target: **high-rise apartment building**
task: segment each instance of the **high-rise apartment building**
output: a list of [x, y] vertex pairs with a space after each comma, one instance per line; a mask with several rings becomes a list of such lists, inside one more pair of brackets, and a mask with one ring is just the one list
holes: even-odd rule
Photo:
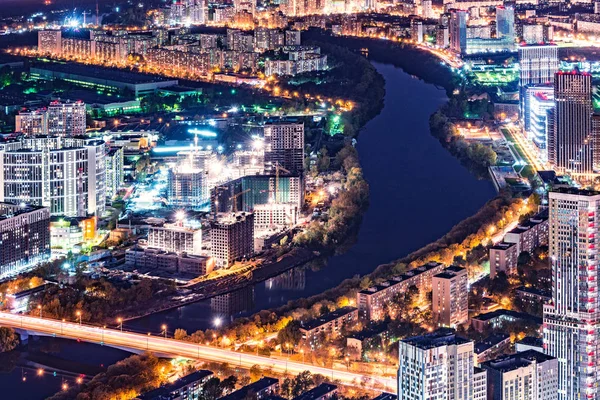
[[44, 135], [48, 133], [47, 114], [45, 110], [29, 110], [20, 112], [15, 117], [15, 132], [22, 133], [27, 136]]
[[514, 8], [511, 6], [496, 6], [496, 38], [504, 38], [510, 41], [514, 41], [515, 37], [515, 31]]
[[488, 400], [527, 400], [531, 399], [542, 400], [558, 400], [558, 359], [533, 350], [523, 352], [504, 356], [481, 364], [481, 368], [487, 372]]
[[210, 198], [210, 194], [208, 190], [208, 177], [205, 169], [198, 168], [200, 157], [193, 157], [194, 153], [190, 153], [189, 159], [181, 161], [178, 165], [171, 169], [168, 174], [167, 195], [169, 202], [172, 206], [187, 207], [198, 209], [208, 205]]
[[275, 171], [277, 165], [286, 169], [291, 173], [298, 173], [303, 171], [304, 157], [304, 124], [300, 123], [277, 123], [273, 124], [268, 124], [264, 126], [264, 137], [265, 147], [264, 151], [265, 165], [265, 170], [270, 171]]
[[158, 227], [150, 227], [148, 231], [148, 247], [158, 249], [169, 252], [179, 253], [185, 253], [193, 255], [200, 255], [202, 248], [202, 233], [201, 229], [194, 229], [186, 227], [180, 224], [165, 224], [164, 226]]
[[600, 337], [600, 296], [597, 288], [598, 272], [597, 240], [600, 236], [600, 192], [571, 189], [561, 189], [549, 193], [549, 257], [552, 269], [552, 301], [544, 306], [544, 345], [545, 353], [558, 359], [558, 400], [585, 399], [600, 399], [600, 389], [596, 384], [600, 370], [600, 362], [598, 356]]
[[72, 102], [66, 102], [54, 101], [47, 107], [47, 116], [48, 134], [56, 136], [75, 136], [84, 135], [86, 131], [86, 104], [80, 101]]
[[432, 280], [432, 312], [434, 321], [440, 326], [450, 327], [454, 327], [468, 322], [468, 278], [466, 269], [458, 266], [450, 266], [441, 273], [434, 276]]
[[106, 197], [110, 199], [116, 196], [124, 181], [124, 152], [122, 147], [111, 147], [106, 153]]
[[549, 161], [557, 171], [581, 174], [591, 173], [593, 169], [592, 105], [592, 90], [590, 74], [573, 71], [568, 73], [558, 72], [555, 77], [554, 86], [554, 93], [556, 105], [554, 112], [554, 123], [552, 132], [547, 133], [554, 137], [549, 141], [548, 156]]
[[48, 259], [50, 255], [50, 213], [47, 207], [27, 206], [22, 204], [6, 203], [0, 203], [0, 277], [3, 278], [20, 272], [25, 268]]
[[[555, 106], [554, 97], [554, 87], [546, 85], [530, 85], [525, 88], [524, 111], [523, 124], [529, 138], [540, 150], [547, 150], [547, 111]], [[547, 152], [543, 151], [544, 155]]]
[[558, 47], [555, 45], [526, 45], [519, 47], [518, 52], [520, 69], [519, 82], [519, 91], [521, 116], [524, 117], [525, 88], [529, 85], [552, 85], [554, 78], [554, 74], [559, 70]]
[[38, 52], [44, 55], [51, 55], [53, 56], [62, 54], [62, 34], [61, 30], [42, 30], [38, 32]]
[[461, 54], [465, 53], [467, 49], [467, 12], [463, 10], [451, 10], [449, 22], [450, 49], [456, 53]]
[[106, 194], [105, 145], [103, 141], [56, 137], [23, 138], [23, 140], [0, 147], [0, 201], [29, 204], [48, 207], [52, 215], [62, 215], [72, 217], [84, 217], [90, 214], [101, 216], [105, 209]]
[[232, 265], [237, 260], [243, 258], [252, 256], [254, 252], [254, 214], [241, 212], [233, 214], [220, 214], [217, 220], [211, 223], [210, 237], [211, 243], [211, 255], [215, 262], [216, 268], [226, 268]]
[[473, 395], [474, 356], [473, 358], [474, 342], [458, 336], [451, 330], [447, 329], [441, 329], [428, 335], [413, 337], [399, 341], [398, 399], [407, 400], [465, 400], [472, 399]]
[[433, 19], [434, 17], [433, 9], [432, 4], [432, 0], [423, 0], [421, 1], [422, 13], [422, 17], [426, 19]]

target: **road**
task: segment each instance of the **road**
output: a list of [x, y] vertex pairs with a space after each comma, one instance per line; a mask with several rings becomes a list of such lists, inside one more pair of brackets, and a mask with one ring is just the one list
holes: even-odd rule
[[326, 368], [290, 360], [276, 359], [191, 343], [158, 336], [147, 335], [75, 323], [43, 318], [13, 314], [2, 312], [0, 316], [0, 325], [10, 327], [72, 339], [78, 339], [89, 342], [147, 351], [174, 356], [222, 363], [225, 362], [231, 365], [246, 368], [258, 365], [264, 369], [270, 368], [275, 372], [297, 374], [308, 369], [314, 374], [320, 374], [345, 385], [360, 386], [364, 383], [365, 387], [388, 392], [396, 393], [396, 383], [395, 379], [371, 375], [365, 375], [337, 369]]

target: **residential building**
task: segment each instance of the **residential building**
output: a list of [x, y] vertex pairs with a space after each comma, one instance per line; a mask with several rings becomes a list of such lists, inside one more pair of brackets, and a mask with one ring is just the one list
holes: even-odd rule
[[44, 207], [2, 202], [0, 206], [0, 277], [4, 278], [17, 274], [39, 262], [46, 261], [50, 255], [50, 213], [48, 208]]
[[111, 147], [106, 153], [106, 197], [110, 199], [114, 198], [118, 193], [124, 181], [124, 152], [122, 147]]
[[452, 51], [458, 54], [462, 54], [466, 53], [467, 47], [467, 11], [461, 10], [452, 10], [450, 15], [449, 26], [450, 48]]
[[504, 38], [509, 41], [514, 43], [515, 37], [515, 21], [514, 10], [513, 6], [508, 5], [506, 6], [496, 6], [496, 38]]
[[199, 399], [202, 393], [204, 384], [211, 378], [213, 377], [213, 372], [206, 370], [200, 370], [194, 372], [156, 389], [136, 397], [139, 400], [195, 400]]
[[480, 314], [471, 318], [471, 324], [475, 330], [482, 332], [488, 328], [495, 329], [500, 329], [505, 326], [505, 324], [519, 321], [529, 325], [530, 326], [537, 329], [542, 325], [542, 319], [533, 315], [512, 310], [499, 309], [488, 313]]
[[47, 133], [53, 136], [81, 136], [86, 134], [86, 104], [80, 101], [70, 102], [52, 101], [47, 108], [47, 125], [48, 131]]
[[489, 248], [490, 276], [491, 280], [495, 278], [499, 272], [503, 272], [507, 275], [514, 275], [517, 271], [517, 263], [519, 252], [517, 243], [511, 243], [501, 242]]
[[38, 52], [43, 55], [57, 56], [62, 54], [62, 33], [60, 29], [56, 30], [42, 30], [38, 31]]
[[450, 266], [441, 273], [432, 277], [432, 308], [433, 320], [438, 326], [453, 327], [464, 324], [468, 322], [468, 278], [466, 269], [458, 266]]
[[45, 135], [48, 131], [48, 127], [47, 114], [45, 110], [37, 109], [39, 110], [34, 110], [20, 111], [15, 117], [15, 132], [22, 133], [27, 136]]
[[498, 357], [509, 349], [511, 344], [511, 339], [509, 334], [493, 334], [480, 341], [475, 344], [474, 349], [476, 364], [479, 365], [484, 362]]
[[376, 351], [386, 347], [390, 342], [390, 332], [385, 322], [384, 322], [361, 331], [357, 333], [353, 333], [346, 338], [346, 347], [354, 349], [355, 360], [361, 360], [367, 351]]
[[549, 85], [553, 84], [555, 72], [559, 71], [558, 47], [555, 45], [542, 45], [536, 44], [534, 45], [528, 45], [520, 46], [518, 50], [519, 66], [519, 92], [521, 116], [524, 117], [525, 88], [530, 85]]
[[517, 253], [520, 254], [522, 252], [532, 253], [534, 249], [540, 246], [548, 244], [548, 212], [545, 210], [526, 221], [522, 222], [516, 227], [504, 235], [504, 242], [517, 244]]
[[269, 377], [264, 377], [255, 382], [245, 386], [230, 394], [220, 398], [219, 400], [243, 400], [247, 399], [249, 394], [258, 400], [261, 400], [275, 394], [279, 391], [279, 383], [278, 379]]
[[547, 111], [555, 107], [554, 94], [554, 87], [547, 85], [530, 85], [525, 88], [524, 110], [523, 123], [524, 127], [529, 139], [541, 150], [547, 160], [547, 154], [546, 152], [548, 139], [547, 130]]
[[105, 144], [102, 140], [55, 137], [32, 137], [0, 146], [0, 201], [5, 201], [49, 207], [51, 214], [72, 217], [85, 217], [91, 214], [100, 216], [104, 213], [106, 200], [105, 189], [106, 174], [105, 167]]
[[544, 400], [558, 400], [558, 359], [533, 350], [528, 351], [505, 356], [482, 363], [481, 368], [487, 371], [488, 387], [488, 400], [525, 400], [529, 399]]
[[167, 197], [169, 204], [175, 207], [188, 207], [194, 209], [201, 209], [207, 206], [210, 198], [208, 188], [208, 176], [205, 170], [193, 167], [187, 163], [182, 163], [169, 170], [168, 174], [167, 191]]
[[527, 336], [522, 339], [516, 342], [515, 343], [515, 348], [516, 352], [523, 352], [529, 350], [534, 350], [538, 352], [544, 353], [543, 338], [534, 337], [530, 336]]
[[521, 286], [515, 289], [515, 297], [519, 300], [524, 304], [531, 308], [535, 308], [540, 307], [539, 309], [541, 310], [542, 306], [548, 302], [552, 300], [552, 292], [545, 290], [532, 287]]
[[217, 220], [211, 223], [210, 237], [211, 241], [211, 255], [215, 260], [215, 264], [217, 268], [226, 268], [231, 266], [237, 260], [250, 257], [254, 254], [254, 214], [250, 213], [240, 212], [241, 213], [223, 214], [219, 214]]
[[553, 131], [547, 133], [553, 137], [548, 140], [548, 159], [558, 173], [588, 174], [593, 172], [592, 107], [592, 97], [591, 74], [573, 71], [568, 73], [560, 72], [556, 73], [554, 85], [556, 106], [554, 112]]
[[445, 267], [444, 264], [432, 262], [408, 271], [404, 274], [395, 277], [390, 280], [361, 291], [357, 293], [357, 302], [360, 318], [368, 320], [382, 320], [385, 316], [385, 308], [394, 298], [399, 293], [406, 291], [409, 287], [414, 286], [421, 292], [426, 292], [432, 289], [432, 278], [443, 271]]
[[290, 203], [273, 203], [269, 204], [254, 205], [254, 230], [257, 231], [269, 229], [279, 229], [296, 225], [298, 220], [298, 208], [296, 204]]
[[325, 314], [318, 318], [305, 322], [301, 323], [300, 331], [302, 335], [302, 339], [313, 349], [318, 348], [324, 335], [334, 338], [338, 337], [344, 325], [351, 322], [355, 322], [358, 318], [358, 308], [348, 306], [336, 310], [332, 312]]
[[153, 226], [148, 229], [148, 247], [158, 249], [169, 252], [182, 253], [197, 255], [201, 254], [202, 246], [202, 230], [186, 227], [179, 223], [177, 224], [166, 224], [160, 227]]
[[208, 274], [213, 271], [214, 265], [213, 261], [207, 256], [194, 255], [183, 253], [168, 252], [160, 249], [135, 247], [127, 250], [125, 254], [125, 264], [135, 269], [145, 269], [149, 270], [156, 269], [164, 271], [190, 274], [196, 276], [202, 276]]
[[487, 400], [487, 371], [483, 370], [479, 368], [475, 367], [473, 374], [473, 400]]
[[474, 378], [473, 353], [473, 342], [457, 335], [450, 329], [441, 329], [430, 334], [404, 339], [399, 342], [398, 399], [447, 400], [451, 399], [460, 400], [472, 399]]
[[337, 398], [337, 386], [332, 384], [326, 383], [321, 383], [321, 384], [306, 392], [292, 399], [295, 400], [325, 400], [333, 398]]
[[600, 361], [598, 357], [598, 345], [600, 337], [600, 299], [597, 288], [597, 278], [598, 262], [596, 242], [600, 234], [600, 192], [572, 189], [559, 189], [549, 192], [549, 257], [552, 270], [552, 301], [544, 306], [544, 352], [558, 359], [558, 399], [567, 400], [580, 398], [595, 399], [600, 398], [600, 388], [593, 384], [600, 369]]
[[276, 123], [274, 124], [268, 124], [264, 126], [264, 148], [265, 170], [275, 172], [278, 166], [290, 172], [287, 173], [300, 173], [303, 171], [304, 159], [304, 123]]

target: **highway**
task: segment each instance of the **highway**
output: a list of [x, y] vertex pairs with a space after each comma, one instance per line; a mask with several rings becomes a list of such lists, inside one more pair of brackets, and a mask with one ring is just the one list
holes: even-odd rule
[[396, 383], [395, 379], [372, 375], [365, 375], [343, 370], [326, 368], [290, 360], [278, 359], [239, 352], [166, 338], [111, 329], [70, 322], [64, 322], [57, 320], [0, 312], [0, 326], [10, 327], [72, 339], [78, 339], [89, 342], [147, 351], [179, 357], [223, 363], [248, 368], [257, 365], [264, 369], [270, 368], [275, 372], [296, 374], [309, 369], [312, 374], [321, 374], [344, 385], [365, 387], [388, 392], [396, 393]]

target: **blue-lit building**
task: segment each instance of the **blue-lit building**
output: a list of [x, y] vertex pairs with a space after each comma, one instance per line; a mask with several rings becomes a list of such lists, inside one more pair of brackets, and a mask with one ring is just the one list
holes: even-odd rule
[[467, 11], [461, 10], [452, 10], [450, 19], [449, 23], [450, 39], [450, 49], [456, 53], [462, 54], [467, 52]]
[[533, 141], [537, 147], [543, 150], [547, 149], [547, 112], [555, 106], [554, 95], [554, 90], [552, 86], [539, 85], [541, 86], [528, 86], [525, 90], [524, 119], [524, 127], [529, 139]]
[[497, 38], [501, 39], [506, 38], [514, 43], [515, 35], [514, 7], [510, 6], [497, 6], [496, 9], [496, 33]]

